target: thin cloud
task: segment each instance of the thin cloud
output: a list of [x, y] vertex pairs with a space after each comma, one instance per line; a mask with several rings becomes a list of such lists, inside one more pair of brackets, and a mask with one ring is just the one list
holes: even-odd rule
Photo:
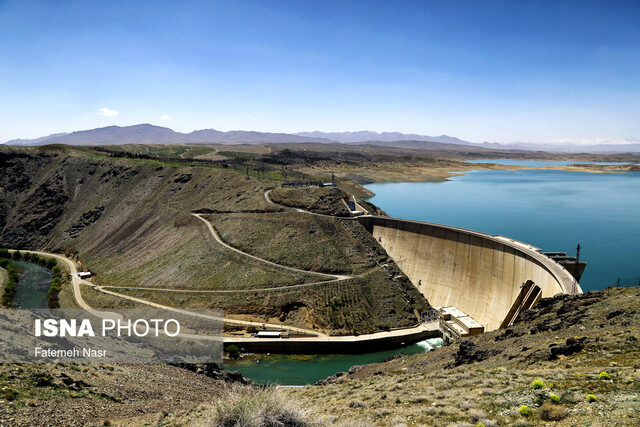
[[165, 120], [170, 120], [172, 117], [169, 115], [164, 115], [160, 117], [160, 120], [167, 121]]
[[106, 108], [100, 108], [99, 110], [99, 114], [104, 116], [111, 117], [116, 116], [119, 114], [118, 111], [113, 110]]

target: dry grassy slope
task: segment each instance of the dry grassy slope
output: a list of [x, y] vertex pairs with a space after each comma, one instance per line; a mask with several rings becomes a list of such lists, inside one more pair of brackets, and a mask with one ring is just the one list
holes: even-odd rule
[[[537, 309], [526, 313], [526, 319], [512, 327], [467, 339], [424, 355], [404, 357], [382, 364], [368, 365], [349, 374], [329, 379], [326, 385], [291, 390], [292, 398], [299, 398], [345, 421], [358, 420], [364, 424], [389, 425], [404, 423], [411, 425], [473, 425], [480, 420], [486, 425], [579, 425], [640, 425], [640, 287], [591, 292], [574, 297], [566, 295], [541, 301]], [[521, 405], [530, 406], [531, 416], [523, 417], [518, 411]], [[530, 384], [537, 379], [543, 380], [546, 386], [536, 391]], [[549, 394], [556, 394], [561, 400], [557, 405], [549, 402]], [[597, 401], [592, 403], [586, 401], [587, 394], [595, 394]], [[611, 379], [599, 379], [599, 372], [607, 372]]]
[[[376, 265], [368, 256], [364, 250], [345, 229], [340, 220], [294, 212], [267, 214], [212, 215], [208, 217], [220, 232], [223, 239], [234, 246], [250, 252], [260, 257], [302, 269], [339, 274], [357, 274]], [[257, 223], [261, 223], [259, 229], [252, 226]]]
[[[188, 213], [193, 210], [205, 208], [227, 211], [260, 210], [275, 210], [262, 197], [264, 189], [258, 181], [248, 181], [239, 174], [207, 167], [178, 167], [154, 162], [124, 159], [103, 159], [74, 155], [69, 157], [62, 155], [52, 158], [38, 156], [19, 163], [32, 185], [6, 198], [9, 205], [8, 223], [2, 231], [2, 244], [57, 250], [63, 249], [80, 252], [87, 268], [97, 271], [97, 281], [108, 284], [196, 288], [226, 287], [238, 283], [242, 286], [299, 283], [308, 278], [299, 274], [266, 268], [260, 262], [247, 262], [224, 251], [210, 238], [204, 225]], [[3, 185], [7, 195], [12, 186]]]
[[[14, 426], [57, 425], [108, 425], [120, 419], [130, 420], [133, 416], [142, 425], [149, 422], [154, 424], [168, 412], [190, 409], [203, 402], [215, 401], [228, 394], [230, 390], [240, 389], [253, 390], [252, 386], [233, 386], [239, 377], [213, 368], [208, 376], [195, 373], [188, 370], [161, 364], [116, 365], [93, 364], [80, 366], [45, 364], [1, 364], [0, 369], [0, 399], [4, 400], [0, 408], [0, 425]], [[128, 420], [124, 425], [132, 425]]]
[[[277, 184], [247, 178], [241, 173], [205, 166], [186, 166], [153, 160], [102, 157], [87, 148], [44, 147], [31, 149], [1, 148], [0, 157], [4, 172], [0, 179], [3, 197], [0, 202], [0, 246], [19, 247], [76, 253], [85, 267], [97, 273], [94, 280], [101, 284], [190, 289], [239, 289], [260, 288], [317, 281], [318, 277], [272, 267], [229, 251], [215, 242], [202, 222], [188, 214], [195, 210], [223, 213], [232, 221], [247, 215], [257, 220], [240, 224], [235, 234], [228, 228], [226, 236], [231, 240], [244, 241], [249, 250], [252, 230], [262, 224], [259, 215], [269, 218], [281, 209], [267, 203], [263, 195], [267, 185]], [[227, 312], [277, 320], [299, 326], [318, 327], [336, 333], [366, 332], [389, 326], [408, 326], [416, 322], [412, 308], [426, 304], [409, 284], [390, 281], [379, 268], [375, 268], [364, 277], [345, 284], [325, 285], [282, 292], [219, 295], [128, 291], [133, 294], [171, 305], [208, 306], [224, 307]], [[331, 221], [318, 220], [315, 226], [326, 242], [318, 249], [313, 238], [304, 242], [309, 253], [318, 251], [313, 260], [337, 247], [342, 252], [333, 259], [342, 260], [342, 269], [364, 272], [368, 261], [363, 259], [360, 246], [352, 239], [331, 243], [336, 227]], [[86, 298], [100, 305], [122, 305], [122, 301], [93, 294]], [[300, 249], [296, 247], [293, 252], [281, 251], [273, 260], [287, 264]], [[301, 227], [296, 233], [307, 234], [306, 221], [292, 220], [289, 230]], [[311, 265], [320, 269], [330, 267], [314, 261]], [[258, 245], [258, 253], [267, 249]]]

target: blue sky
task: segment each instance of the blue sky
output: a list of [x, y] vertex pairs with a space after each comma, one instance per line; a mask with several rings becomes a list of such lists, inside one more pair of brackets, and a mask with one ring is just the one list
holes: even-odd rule
[[178, 2], [0, 1], [0, 141], [112, 125], [152, 123], [183, 131], [207, 128], [287, 132], [312, 131], [396, 131], [434, 135], [446, 134], [477, 142], [539, 141], [600, 138], [640, 138], [640, 2], [496, 1], [398, 1], [306, 1]]

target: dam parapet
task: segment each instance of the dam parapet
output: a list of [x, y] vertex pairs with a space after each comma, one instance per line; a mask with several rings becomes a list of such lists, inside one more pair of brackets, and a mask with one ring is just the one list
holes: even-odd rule
[[[454, 306], [481, 324], [488, 331], [500, 328], [511, 313], [516, 313], [528, 308], [520, 305], [513, 307], [519, 298], [526, 304], [535, 304], [540, 297], [549, 297], [559, 293], [570, 294], [583, 293], [578, 282], [566, 269], [535, 247], [503, 236], [497, 236], [445, 225], [377, 216], [364, 216], [357, 218], [395, 261], [432, 306], [445, 307]], [[540, 290], [533, 295], [530, 288], [524, 289], [529, 280]]]

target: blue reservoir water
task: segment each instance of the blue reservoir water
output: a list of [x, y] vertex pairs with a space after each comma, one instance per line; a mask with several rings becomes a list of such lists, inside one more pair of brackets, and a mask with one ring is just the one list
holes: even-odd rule
[[636, 285], [640, 283], [640, 172], [612, 173], [589, 173], [547, 170], [502, 171], [495, 170], [468, 171], [445, 182], [401, 183], [377, 183], [366, 186], [376, 194], [370, 200], [394, 217], [438, 223], [506, 236], [531, 244], [545, 251], [564, 251], [573, 256], [578, 242], [582, 246], [581, 259], [588, 263], [580, 284], [585, 291], [600, 289], [616, 284], [619, 277], [622, 285]]
[[566, 166], [572, 164], [587, 164], [610, 165], [623, 165], [634, 164], [634, 162], [599, 162], [577, 161], [563, 161], [529, 160], [507, 159], [477, 159], [475, 160], [469, 160], [464, 163], [486, 163], [503, 165], [507, 165], [529, 167], [541, 167]]

